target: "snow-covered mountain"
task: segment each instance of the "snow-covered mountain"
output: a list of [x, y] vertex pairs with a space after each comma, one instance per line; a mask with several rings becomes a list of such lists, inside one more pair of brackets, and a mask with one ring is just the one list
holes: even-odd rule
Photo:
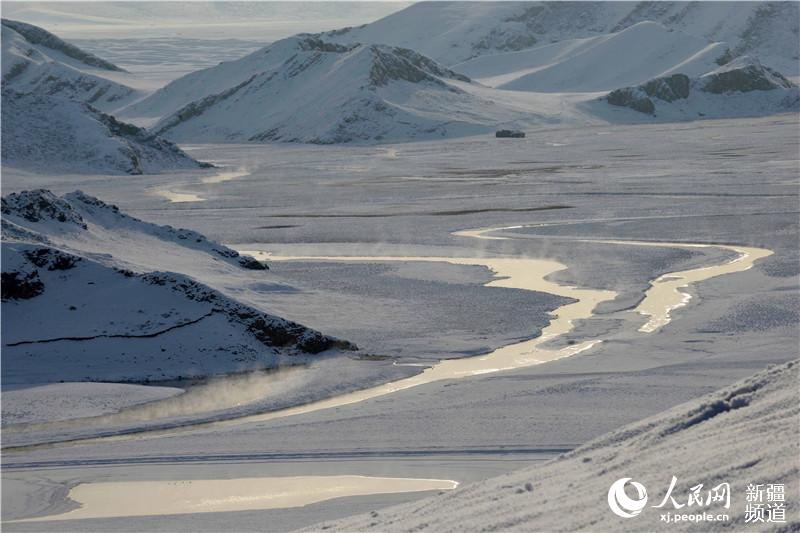
[[117, 208], [78, 191], [58, 198], [48, 191], [38, 190], [9, 195], [2, 200], [3, 229], [2, 272], [3, 383], [22, 383], [55, 381], [168, 379], [277, 366], [287, 357], [314, 354], [332, 348], [353, 348], [348, 344], [246, 305], [175, 270], [175, 267], [225, 269], [229, 272], [264, 267], [252, 258], [247, 258], [192, 231], [153, 225], [122, 214]]
[[206, 165], [191, 158], [175, 145], [133, 125], [123, 123], [85, 103], [61, 97], [36, 94], [25, 94], [5, 89], [2, 93], [2, 161], [4, 165], [47, 173], [62, 172], [113, 174], [132, 174], [153, 173], [166, 170], [198, 168]]
[[800, 75], [800, 69], [797, 37], [800, 30], [800, 4], [793, 2], [421, 2], [372, 23], [356, 28], [346, 28], [323, 34], [323, 38], [341, 43], [380, 43], [411, 48], [446, 65], [451, 66], [476, 57], [543, 46], [570, 39], [593, 37], [619, 31], [644, 21], [657, 22], [667, 27], [710, 41], [729, 43], [733, 57], [748, 54], [758, 56], [766, 65], [793, 76]]
[[[634, 120], [641, 117], [636, 115], [655, 116], [662, 120], [685, 120], [700, 116], [713, 117], [749, 116], [800, 110], [800, 89], [792, 82], [776, 71], [760, 64], [756, 59], [744, 56], [699, 76], [691, 77], [681, 73], [656, 78], [639, 85], [614, 90], [601, 99], [607, 109], [598, 109], [601, 114], [626, 115]], [[597, 102], [591, 102], [590, 107], [600, 108]], [[638, 112], [632, 117], [628, 109]]]
[[533, 113], [480, 94], [480, 88], [468, 79], [411, 50], [380, 45], [340, 45], [328, 43], [312, 36], [303, 35], [281, 41], [237, 61], [195, 73], [175, 81], [127, 111], [126, 115], [159, 114], [183, 101], [190, 102], [159, 121], [151, 130], [175, 141], [287, 141], [321, 143], [337, 143], [359, 141], [401, 141], [485, 132], [501, 125], [534, 118]]
[[[750, 528], [745, 492], [751, 479], [797, 487], [798, 471], [795, 459], [799, 453], [797, 422], [800, 412], [797, 382], [800, 377], [800, 365], [795, 361], [766, 369], [733, 385], [608, 433], [548, 462], [461, 487], [432, 497], [330, 522], [317, 524], [301, 531], [322, 531], [345, 532], [370, 530], [388, 532], [411, 531], [630, 531], [744, 531]], [[647, 488], [651, 500], [641, 513], [627, 521], [605, 507], [609, 489], [620, 476], [630, 476]], [[730, 520], [705, 523], [701, 529], [695, 521], [677, 522], [665, 527], [660, 510], [652, 508], [665, 492], [675, 495], [673, 510], [679, 505], [689, 513], [724, 513]], [[686, 505], [688, 495], [702, 487], [703, 495], [719, 483], [729, 483], [729, 508], [718, 502], [707, 507]], [[786, 515], [787, 522], [765, 530], [783, 531], [796, 529], [797, 518]], [[670, 481], [673, 475], [677, 478], [673, 493]]]
[[487, 85], [503, 89], [540, 92], [588, 92], [609, 90], [622, 86], [639, 84], [652, 78], [665, 76], [678, 72], [691, 76], [700, 75], [717, 67], [728, 49], [726, 43], [712, 42], [667, 28], [656, 22], [640, 22], [616, 33], [581, 39], [571, 39], [527, 50], [482, 56], [456, 65], [453, 68]]
[[[364, 142], [396, 142], [487, 133], [503, 128], [527, 129], [546, 123], [589, 123], [630, 118], [589, 104], [601, 93], [680, 73], [692, 79], [713, 71], [751, 50], [764, 54], [766, 65], [791, 66], [788, 76], [794, 72], [798, 30], [790, 18], [799, 8], [787, 4], [719, 3], [714, 4], [582, 2], [556, 3], [461, 3], [435, 2], [417, 4], [368, 25], [314, 35], [304, 34], [279, 41], [245, 57], [184, 76], [120, 112], [122, 116], [176, 142], [257, 142], [280, 141], [323, 143]], [[793, 108], [760, 93], [730, 98], [714, 98], [709, 114], [717, 117], [772, 113]], [[707, 113], [694, 108], [667, 116], [683, 120], [702, 116]]]
[[88, 103], [101, 110], [108, 111], [118, 108], [143, 95], [140, 91], [115, 80], [123, 70], [115, 65], [66, 42], [39, 27], [12, 20], [2, 19], [2, 90], [13, 90], [18, 92], [61, 97]]

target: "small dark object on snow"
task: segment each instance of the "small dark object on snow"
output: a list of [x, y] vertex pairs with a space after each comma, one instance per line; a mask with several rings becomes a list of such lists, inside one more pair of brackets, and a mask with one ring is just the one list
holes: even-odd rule
[[517, 130], [509, 130], [503, 129], [505, 130], [498, 130], [496, 133], [496, 138], [525, 138], [525, 133], [521, 131]]
[[239, 263], [243, 268], [253, 270], [270, 270], [266, 263], [263, 263], [250, 256], [239, 256]]

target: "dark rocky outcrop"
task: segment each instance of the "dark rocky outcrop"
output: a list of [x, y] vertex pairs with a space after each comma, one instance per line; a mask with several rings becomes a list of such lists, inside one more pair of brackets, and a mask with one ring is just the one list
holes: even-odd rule
[[246, 269], [253, 270], [269, 270], [269, 267], [264, 263], [252, 257], [248, 256], [240, 256], [238, 261], [241, 266]]
[[29, 272], [12, 271], [0, 273], [0, 289], [2, 301], [22, 299], [29, 299], [44, 293], [44, 285], [40, 279], [37, 271], [33, 270]]
[[679, 99], [684, 99], [689, 96], [691, 84], [689, 77], [683, 74], [676, 74], [666, 77], [656, 78], [636, 87], [630, 87], [614, 90], [607, 97], [608, 104], [627, 107], [646, 114], [653, 114], [655, 110], [655, 105], [651, 98], [655, 98], [667, 102], [672, 102]]
[[639, 86], [648, 96], [657, 98], [667, 102], [672, 102], [676, 100], [688, 98], [690, 91], [691, 82], [688, 76], [681, 74], [676, 74], [666, 77], [656, 78]]
[[[9, 237], [12, 232], [19, 234], [23, 229], [12, 223], [13, 217], [19, 217], [29, 222], [39, 222], [54, 221], [67, 226], [71, 225], [84, 230], [88, 229], [87, 220], [103, 224], [126, 224], [144, 233], [175, 242], [178, 245], [206, 251], [246, 269], [255, 270], [269, 270], [267, 265], [249, 256], [240, 255], [237, 251], [208, 239], [204, 235], [192, 230], [148, 223], [123, 213], [116, 205], [106, 203], [99, 199], [81, 191], [75, 191], [59, 197], [44, 188], [5, 195], [0, 201], [2, 205], [2, 214], [12, 220], [3, 220], [3, 238]], [[24, 240], [33, 241], [36, 235], [26, 234]]]
[[629, 87], [615, 90], [608, 94], [606, 98], [609, 104], [616, 106], [627, 107], [633, 109], [642, 113], [651, 114], [655, 113], [655, 106], [652, 101], [643, 90], [636, 87]]
[[[779, 89], [793, 89], [797, 86], [778, 72], [760, 64], [756, 59], [745, 56], [732, 60], [720, 67], [698, 78], [690, 78], [683, 74], [676, 74], [666, 77], [656, 78], [638, 86], [618, 89], [611, 92], [605, 98], [610, 105], [627, 107], [646, 114], [655, 114], [656, 105], [653, 99], [667, 103], [689, 98], [692, 92], [700, 91], [712, 94], [744, 93], [754, 91], [767, 91]], [[797, 96], [788, 95], [782, 106], [788, 109], [795, 105], [791, 100]]]
[[701, 77], [701, 90], [715, 94], [719, 94], [735, 92], [748, 92], [757, 90], [764, 91], [774, 90], [780, 88], [791, 88], [796, 86], [779, 72], [762, 65], [758, 61], [748, 58], [741, 58]]
[[34, 266], [41, 268], [45, 268], [50, 271], [61, 270], [71, 270], [82, 258], [51, 248], [37, 248], [25, 252], [24, 255]]
[[434, 61], [412, 50], [403, 48], [378, 45], [369, 46], [369, 51], [372, 56], [372, 65], [370, 73], [370, 83], [375, 86], [386, 86], [391, 80], [407, 81], [412, 83], [429, 82], [454, 90], [456, 89], [442, 82], [439, 78], [455, 79], [461, 81], [470, 82], [469, 78], [454, 72], [440, 65]]
[[65, 200], [56, 196], [50, 191], [43, 189], [8, 194], [0, 200], [0, 211], [4, 215], [15, 215], [31, 222], [38, 222], [51, 220], [63, 223], [73, 224], [83, 229], [87, 228], [86, 223], [78, 212]]

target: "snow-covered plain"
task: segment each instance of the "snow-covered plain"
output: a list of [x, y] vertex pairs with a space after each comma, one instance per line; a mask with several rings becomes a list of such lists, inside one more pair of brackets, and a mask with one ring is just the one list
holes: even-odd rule
[[[188, 225], [241, 249], [267, 249], [280, 255], [477, 255], [551, 258], [569, 267], [552, 278], [560, 283], [616, 291], [618, 298], [599, 307], [595, 318], [577, 323], [574, 331], [547, 344], [561, 347], [603, 336], [606, 342], [577, 356], [530, 368], [455, 381], [444, 381], [339, 408], [249, 424], [171, 432], [168, 438], [105, 440], [79, 445], [5, 452], [3, 520], [59, 513], [69, 509], [64, 488], [97, 480], [211, 479], [329, 474], [441, 478], [468, 483], [552, 457], [611, 431], [732, 383], [764, 368], [796, 357], [797, 329], [796, 115], [702, 122], [693, 124], [552, 128], [512, 141], [484, 137], [375, 147], [211, 145], [186, 148], [196, 157], [217, 161], [247, 161], [248, 173], [232, 180], [208, 183], [205, 175], [143, 176], [138, 184], [77, 175], [58, 177], [9, 172], [3, 185], [12, 190], [46, 184], [59, 192], [82, 189], [122, 205], [122, 209], [154, 222]], [[343, 264], [272, 262], [264, 277], [290, 290], [275, 291], [227, 274], [186, 262], [179, 267], [237, 298], [359, 344], [366, 358], [321, 360], [282, 398], [256, 404], [263, 411], [309, 400], [308, 392], [340, 394], [348, 390], [318, 377], [359, 376], [360, 386], [418, 371], [419, 367], [387, 366], [381, 355], [402, 363], [427, 364], [441, 358], [476, 353], [536, 334], [535, 326], [557, 302], [496, 287], [479, 287], [491, 278], [484, 269], [442, 264]], [[692, 298], [659, 333], [638, 333], [646, 319], [630, 312], [656, 275], [725, 261], [731, 256], [715, 251], [591, 243], [582, 239], [723, 242], [763, 247], [776, 252], [747, 271], [702, 282], [690, 289]], [[201, 521], [189, 515], [84, 520], [67, 525], [85, 530], [264, 529], [286, 530], [381, 507], [419, 496], [356, 497], [289, 510], [204, 513]], [[169, 203], [147, 192], [171, 181], [206, 198], [202, 203]], [[791, 468], [791, 458], [777, 453], [748, 470], [766, 481]], [[478, 240], [450, 234], [458, 229], [523, 225], [502, 232], [509, 240]], [[604, 491], [594, 486], [581, 494], [599, 518], [608, 512]], [[4, 523], [12, 531], [64, 529], [64, 522]], [[64, 435], [88, 436], [107, 433], [109, 427], [87, 425], [76, 435], [75, 427], [58, 429]], [[55, 436], [39, 432], [27, 442], [45, 441]], [[514, 494], [534, 477], [505, 490]], [[624, 477], [627, 471], [613, 469], [608, 477]], [[146, 256], [132, 248], [129, 261]], [[6, 444], [26, 442], [18, 433]]]
[[[181, 141], [184, 152], [221, 170], [157, 163], [158, 174], [119, 178], [119, 165], [9, 165], [3, 147], [3, 530], [22, 531], [316, 530], [335, 519], [369, 513], [334, 525], [340, 529], [479, 529], [570, 530], [659, 529], [655, 510], [625, 523], [613, 516], [605, 498], [611, 481], [628, 476], [646, 483], [652, 501], [676, 474], [680, 495], [696, 484], [729, 481], [734, 489], [731, 526], [744, 530], [742, 496], [747, 482], [787, 484], [788, 531], [797, 527], [797, 366], [767, 367], [797, 358], [798, 339], [798, 89], [777, 72], [796, 77], [797, 3], [422, 3], [364, 27], [285, 39], [240, 59], [185, 76], [124, 110], [124, 116]], [[56, 79], [32, 78], [18, 88], [31, 102], [64, 97], [112, 130], [146, 133], [82, 107], [96, 93], [75, 91], [91, 75], [145, 94], [162, 76], [169, 45], [130, 73], [115, 71], [97, 43], [94, 57], [34, 28], [3, 29], [3, 53]], [[11, 10], [56, 24], [151, 32], [151, 5], [99, 5], [94, 18], [43, 4]], [[421, 498], [423, 493], [391, 494], [358, 479], [447, 480], [447, 489], [534, 465], [542, 466], [469, 487], [448, 497], [385, 512], [380, 508]], [[226, 4], [174, 4], [165, 7], [162, 29], [183, 18], [188, 32], [236, 27], [235, 17], [194, 24]], [[252, 502], [281, 490], [285, 480], [320, 480], [347, 497], [322, 500], [313, 489], [274, 510]], [[182, 486], [154, 506], [126, 514], [118, 496]], [[233, 250], [252, 250], [273, 258], [268, 271]], [[494, 139], [499, 126], [526, 129], [525, 139]], [[227, 4], [256, 21], [263, 5]], [[356, 145], [261, 144], [273, 140]], [[4, 141], [9, 82], [4, 68]], [[179, 515], [199, 501], [208, 512]], [[546, 279], [525, 270], [550, 265]], [[234, 139], [247, 144], [187, 144]], [[479, 80], [462, 77], [458, 63]]]
[[[490, 530], [513, 531], [655, 531], [659, 530], [712, 531], [747, 530], [746, 499], [748, 484], [782, 484], [790, 490], [787, 499], [796, 497], [800, 473], [795, 460], [800, 452], [795, 423], [800, 419], [799, 367], [797, 361], [780, 366], [772, 367], [734, 385], [673, 408], [663, 413], [602, 436], [548, 463], [467, 486], [448, 494], [335, 522], [315, 525], [306, 531], [483, 531]], [[618, 478], [631, 476], [650, 490], [650, 505], [630, 520], [615, 515], [603, 508], [609, 488]], [[682, 515], [702, 512], [727, 515], [729, 520], [665, 522], [661, 517], [667, 514]], [[710, 488], [729, 483], [729, 508], [723, 502], [706, 506], [705, 498]], [[652, 510], [669, 486], [673, 475], [677, 477], [673, 498], [678, 504]], [[687, 506], [687, 497], [699, 483], [702, 491], [702, 505]], [[796, 511], [787, 519], [789, 529], [797, 526], [798, 519]]]

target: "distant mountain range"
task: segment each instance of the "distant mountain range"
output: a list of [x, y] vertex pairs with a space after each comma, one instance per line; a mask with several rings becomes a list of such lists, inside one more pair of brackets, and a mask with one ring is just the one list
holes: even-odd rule
[[533, 121], [535, 116], [482, 96], [468, 77], [458, 74], [412, 50], [381, 45], [342, 45], [327, 43], [313, 36], [304, 35], [283, 40], [239, 60], [191, 74], [175, 81], [128, 109], [125, 114], [152, 116], [171, 111], [152, 128], [156, 133], [178, 141], [286, 141], [330, 144], [357, 141], [399, 141], [436, 138], [487, 131], [499, 123], [528, 118]]
[[322, 38], [336, 42], [380, 43], [411, 48], [450, 67], [476, 57], [543, 46], [571, 39], [593, 37], [618, 32], [643, 21], [656, 22], [671, 30], [676, 30], [710, 41], [728, 43], [734, 57], [747, 54], [757, 56], [764, 64], [793, 76], [800, 75], [798, 36], [800, 32], [800, 4], [795, 2], [580, 2], [419, 2], [403, 10], [361, 27], [337, 30], [323, 34]]
[[[531, 129], [543, 124], [580, 124], [676, 120], [772, 114], [800, 109], [797, 87], [785, 76], [799, 76], [798, 43], [800, 4], [787, 2], [648, 3], [602, 2], [421, 2], [365, 26], [285, 38], [244, 57], [186, 75], [147, 95], [119, 82], [119, 67], [71, 45], [33, 25], [3, 21], [3, 93], [19, 120], [3, 126], [5, 136], [36, 121], [36, 112], [59, 107], [42, 101], [57, 96], [111, 112], [120, 118], [149, 128], [147, 132], [111, 126], [83, 106], [55, 114], [66, 124], [87, 115], [103, 126], [88, 142], [108, 145], [87, 158], [85, 169], [106, 172], [150, 172], [198, 165], [161, 138], [177, 142], [271, 142], [348, 143], [399, 142], [491, 133], [504, 128]], [[666, 102], [637, 88], [677, 75], [693, 80], [724, 73], [734, 80], [722, 91], [706, 91], [694, 80], [692, 96]], [[25, 150], [23, 145], [43, 146], [45, 141], [25, 130], [13, 153], [3, 148], [4, 162], [22, 165], [29, 159], [59, 158], [52, 150]], [[752, 86], [747, 84], [752, 68], [785, 81]], [[121, 157], [105, 157], [117, 145], [124, 145]], [[76, 146], [61, 141], [66, 153], [75, 153]], [[613, 101], [651, 102], [617, 105]], [[111, 136], [111, 145], [98, 139]]]

